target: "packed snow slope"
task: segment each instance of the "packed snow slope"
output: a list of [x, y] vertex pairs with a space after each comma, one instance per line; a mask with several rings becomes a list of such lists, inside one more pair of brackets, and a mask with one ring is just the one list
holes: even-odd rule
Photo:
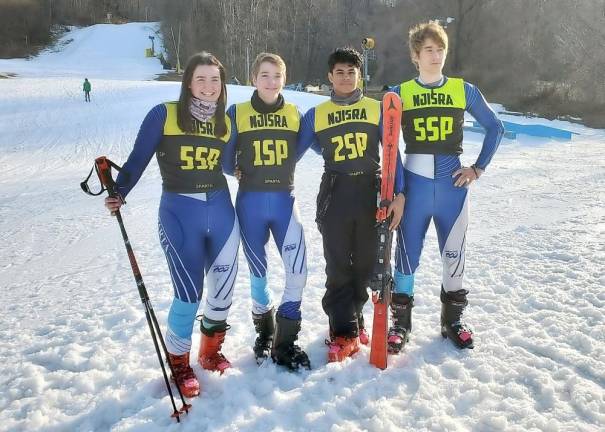
[[45, 50], [36, 57], [29, 59], [20, 59], [0, 60], [0, 73], [9, 72], [28, 77], [73, 77], [94, 79], [105, 78], [127, 80], [151, 79], [164, 71], [158, 58], [145, 58], [145, 48], [151, 48], [150, 36], [154, 37], [155, 53], [163, 52], [162, 42], [159, 36], [159, 23], [128, 23], [123, 25], [101, 24], [83, 28], [70, 27], [58, 40], [56, 45]]
[[[314, 369], [291, 374], [273, 365], [258, 368], [253, 358], [248, 271], [243, 252], [224, 351], [234, 366], [222, 376], [194, 366], [203, 390], [180, 425], [170, 418], [171, 408], [116, 221], [104, 210], [102, 198], [84, 195], [78, 187], [97, 156], [105, 155], [121, 165], [129, 155], [142, 118], [155, 104], [178, 98], [179, 84], [144, 80], [159, 72], [159, 61], [142, 56], [151, 24], [102, 25], [70, 31], [71, 43], [31, 60], [1, 61], [0, 72], [18, 73], [17, 78], [0, 80], [0, 314], [0, 431], [412, 431], [599, 431], [605, 428], [605, 162], [605, 132], [567, 123], [514, 117], [513, 121], [560, 126], [578, 133], [572, 141], [559, 142], [518, 136], [517, 141], [504, 140], [487, 173], [473, 185], [465, 283], [471, 294], [467, 317], [476, 332], [476, 349], [461, 352], [442, 339], [439, 330], [440, 261], [434, 228], [430, 228], [418, 273], [412, 337], [403, 354], [389, 358], [389, 367], [381, 372], [370, 365], [368, 348], [341, 364], [326, 364], [327, 319], [320, 306], [325, 284], [321, 238], [314, 225], [315, 198], [322, 169], [322, 158], [309, 152], [297, 166], [295, 191], [307, 237], [309, 278], [302, 307], [303, 321], [300, 343], [309, 354]], [[122, 214], [159, 321], [164, 329], [172, 294], [170, 279], [156, 233], [156, 215], [161, 190], [159, 172], [154, 159], [129, 197]], [[269, 242], [270, 286], [280, 298], [283, 274], [275, 245]], [[480, 148], [482, 135], [466, 133], [464, 161], [472, 164]], [[324, 98], [287, 91], [284, 96], [306, 110]], [[252, 92], [248, 87], [229, 87], [229, 103], [246, 100]], [[84, 75], [93, 81], [92, 103], [85, 103], [80, 88]], [[195, 329], [193, 351], [199, 347], [199, 329]], [[371, 324], [372, 304], [365, 308], [366, 320]], [[230, 178], [232, 197], [238, 185]]]

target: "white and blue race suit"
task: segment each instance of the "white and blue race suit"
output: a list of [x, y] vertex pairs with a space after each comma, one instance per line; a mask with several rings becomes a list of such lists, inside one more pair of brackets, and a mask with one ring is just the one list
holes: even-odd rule
[[432, 219], [436, 228], [442, 263], [442, 286], [447, 293], [461, 290], [465, 264], [466, 233], [468, 224], [468, 187], [455, 187], [453, 173], [461, 167], [460, 155], [462, 151], [464, 112], [468, 112], [485, 128], [486, 132], [482, 147], [474, 166], [485, 171], [497, 149], [504, 132], [502, 124], [476, 87], [460, 79], [443, 77], [440, 81], [428, 86], [418, 79], [407, 81], [392, 90], [401, 95], [403, 106], [402, 131], [406, 146], [406, 157], [404, 165], [404, 181], [405, 207], [404, 216], [397, 233], [395, 292], [414, 296], [414, 275], [418, 266], [427, 229]]
[[177, 104], [172, 102], [155, 106], [146, 116], [141, 126], [132, 151], [117, 178], [118, 192], [125, 198], [138, 181], [155, 153], [160, 168], [163, 184], [158, 216], [158, 228], [160, 243], [165, 254], [174, 291], [174, 297], [168, 317], [168, 329], [165, 337], [168, 350], [171, 354], [179, 355], [190, 352], [193, 327], [202, 296], [205, 278], [207, 287], [203, 314], [204, 326], [209, 327], [226, 321], [231, 304], [237, 272], [237, 259], [240, 236], [238, 223], [222, 168], [224, 154], [232, 154], [234, 150], [233, 129], [229, 117], [225, 115], [227, 133], [221, 137], [216, 137], [214, 132], [216, 125], [214, 117], [206, 122], [195, 122], [196, 129], [195, 133], [185, 133], [177, 126]]

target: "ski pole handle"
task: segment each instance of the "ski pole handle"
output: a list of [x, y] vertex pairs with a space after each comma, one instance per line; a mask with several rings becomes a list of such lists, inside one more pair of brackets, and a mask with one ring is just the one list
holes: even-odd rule
[[97, 173], [100, 181], [103, 187], [107, 190], [110, 197], [114, 197], [118, 196], [117, 190], [115, 182], [112, 177], [111, 169], [114, 164], [105, 156], [102, 156], [95, 159], [95, 164]]
[[102, 186], [102, 190], [107, 190], [109, 198], [117, 198], [119, 201], [119, 205], [115, 210], [110, 208], [112, 216], [118, 216], [120, 206], [126, 202], [118, 191], [117, 185], [112, 176], [111, 168], [114, 167], [118, 172], [121, 168], [116, 164], [104, 156], [102, 156], [95, 159], [95, 168], [100, 182]]
[[[88, 175], [80, 184], [81, 188], [87, 195], [98, 196], [107, 190], [110, 196], [115, 196], [116, 192], [115, 187], [115, 183], [112, 178], [111, 173], [111, 168], [112, 166], [119, 170], [119, 167], [104, 156], [96, 158], [94, 163]], [[101, 185], [100, 191], [96, 192], [92, 192], [88, 183], [92, 175], [93, 171], [95, 171]]]

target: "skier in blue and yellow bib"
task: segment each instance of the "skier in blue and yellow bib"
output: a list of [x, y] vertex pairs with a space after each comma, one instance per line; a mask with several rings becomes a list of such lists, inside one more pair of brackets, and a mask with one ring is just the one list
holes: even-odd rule
[[[419, 76], [394, 88], [401, 96], [403, 107], [402, 132], [406, 147], [404, 178], [405, 212], [397, 237], [395, 285], [391, 306], [393, 320], [388, 339], [390, 352], [397, 353], [403, 348], [411, 330], [411, 311], [414, 295], [414, 274], [418, 266], [425, 235], [431, 220], [435, 223], [443, 266], [441, 293], [442, 308], [441, 317], [442, 334], [461, 348], [473, 348], [472, 331], [460, 320], [467, 302], [468, 290], [463, 288], [462, 281], [465, 265], [466, 231], [468, 223], [468, 186], [485, 171], [498, 146], [504, 131], [503, 126], [476, 87], [458, 78], [445, 77], [442, 73], [448, 46], [448, 39], [444, 29], [434, 21], [411, 28], [409, 36], [409, 47], [412, 60], [419, 70]], [[487, 130], [481, 151], [475, 163], [469, 167], [462, 166], [459, 156], [462, 152], [464, 114], [467, 110]]]
[[[302, 294], [307, 278], [307, 259], [304, 233], [293, 194], [295, 165], [309, 147], [297, 144], [301, 115], [295, 105], [285, 102], [281, 92], [285, 83], [286, 67], [281, 57], [270, 53], [260, 53], [252, 64], [252, 81], [256, 89], [250, 101], [231, 106], [228, 111], [236, 127], [237, 138], [236, 159], [231, 162], [241, 172], [236, 205], [236, 209], [241, 228], [242, 244], [249, 265], [252, 302], [252, 316], [257, 336], [254, 347], [257, 363], [262, 364], [270, 355], [276, 363], [294, 370], [301, 366], [310, 368], [308, 356], [295, 342], [301, 327], [301, 307]], [[275, 310], [270, 288], [267, 284], [267, 258], [265, 248], [271, 233], [281, 256], [285, 271], [284, 289], [279, 307]]]
[[125, 198], [138, 181], [155, 153], [163, 180], [158, 220], [160, 242], [165, 254], [174, 291], [174, 298], [168, 316], [168, 329], [165, 336], [166, 344], [176, 383], [186, 397], [197, 396], [200, 391], [199, 383], [189, 363], [193, 327], [202, 296], [204, 277], [207, 284], [205, 305], [201, 325], [201, 340], [197, 360], [204, 369], [222, 372], [231, 365], [220, 351], [228, 328], [226, 321], [231, 305], [237, 271], [237, 259], [239, 244], [239, 229], [223, 170], [223, 158], [234, 152], [233, 126], [225, 112], [226, 94], [225, 71], [221, 63], [211, 54], [201, 53], [191, 57], [184, 72], [179, 101], [157, 105], [145, 117], [133, 148], [116, 181], [121, 198], [106, 198], [105, 203], [110, 212], [119, 209]]
[[[329, 100], [308, 111], [305, 115], [301, 134], [303, 141], [310, 141], [312, 149], [323, 156], [325, 169], [318, 194], [316, 220], [323, 239], [323, 247], [326, 264], [326, 291], [322, 301], [322, 306], [329, 319], [330, 335], [328, 354], [328, 362], [341, 361], [357, 352], [360, 344], [369, 344], [369, 336], [365, 328], [362, 310], [369, 297], [367, 291], [377, 255], [376, 207], [380, 168], [380, 144], [382, 132], [381, 103], [375, 100], [364, 96], [358, 86], [362, 63], [361, 55], [352, 48], [337, 48], [328, 59], [328, 78], [334, 87]], [[401, 161], [398, 154], [395, 187], [395, 196], [389, 210], [393, 215], [391, 230], [398, 226], [403, 210], [402, 177]]]

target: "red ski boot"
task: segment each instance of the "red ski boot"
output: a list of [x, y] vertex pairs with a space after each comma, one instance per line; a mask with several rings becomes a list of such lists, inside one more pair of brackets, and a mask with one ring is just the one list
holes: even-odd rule
[[358, 318], [359, 340], [359, 342], [363, 345], [368, 346], [370, 343], [370, 336], [368, 332], [365, 327], [365, 322], [363, 314], [363, 312], [359, 310], [357, 314]]
[[357, 337], [350, 338], [344, 337], [334, 337], [331, 341], [327, 342], [329, 348], [328, 353], [328, 362], [338, 362], [342, 361], [346, 358], [351, 356], [357, 352], [358, 352], [360, 348], [359, 343], [359, 338]]
[[231, 367], [230, 363], [220, 351], [226, 334], [226, 325], [221, 328], [206, 329], [202, 326], [201, 342], [198, 355], [198, 362], [205, 370], [217, 371], [222, 374], [227, 368]]
[[200, 392], [200, 386], [196, 376], [189, 364], [190, 354], [187, 353], [180, 355], [169, 354], [168, 362], [169, 361], [174, 374], [171, 378], [175, 381], [184, 397], [189, 398], [198, 396]]
[[370, 344], [370, 338], [369, 334], [365, 328], [360, 328], [359, 331], [359, 340], [362, 345], [366, 345], [366, 346]]

